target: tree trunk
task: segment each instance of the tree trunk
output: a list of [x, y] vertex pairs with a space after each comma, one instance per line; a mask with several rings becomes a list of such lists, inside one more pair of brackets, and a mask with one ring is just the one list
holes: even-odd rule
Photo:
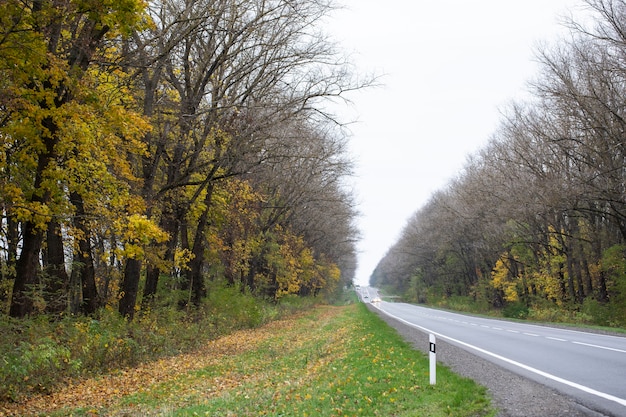
[[568, 251], [565, 254], [566, 260], [566, 264], [565, 264], [567, 275], [568, 295], [570, 300], [575, 303], [578, 301], [577, 296], [575, 282], [575, 273], [571, 254], [568, 247]]
[[[34, 305], [32, 297], [28, 292], [33, 290], [36, 283], [40, 264], [40, 254], [45, 234], [47, 228], [27, 220], [23, 224], [23, 239], [21, 253], [16, 265], [16, 273], [9, 316], [16, 317], [24, 317], [34, 312]], [[39, 156], [33, 185], [33, 189], [41, 192], [42, 194], [35, 193], [31, 201], [35, 203], [47, 204], [50, 199], [50, 194], [42, 190], [44, 172], [55, 157], [55, 148], [58, 140], [56, 136], [58, 127], [50, 116], [42, 120], [42, 125], [47, 129], [49, 136], [41, 138], [45, 144], [45, 151]]]
[[82, 296], [81, 311], [86, 315], [92, 315], [96, 312], [100, 305], [95, 277], [95, 272], [93, 258], [88, 242], [82, 239], [79, 243], [79, 255], [82, 259], [83, 265], [80, 269]]
[[[2, 280], [15, 279], [15, 272], [18, 250], [18, 245], [19, 238], [18, 229], [18, 225], [13, 216], [5, 209], [5, 214], [7, 233], [6, 231], [7, 249], [7, 256], [5, 268], [2, 268]], [[8, 290], [0, 292], [0, 301], [4, 306], [9, 299], [9, 295]]]
[[95, 313], [99, 306], [99, 300], [96, 282], [95, 281], [95, 269], [90, 240], [91, 233], [88, 224], [82, 196], [75, 192], [71, 192], [70, 197], [71, 201], [74, 206], [76, 211], [74, 219], [74, 225], [79, 231], [77, 255], [75, 258], [76, 261], [71, 274], [78, 274], [74, 277], [79, 279], [82, 292], [82, 301], [80, 304], [80, 310], [87, 315], [91, 315]]
[[80, 259], [76, 251], [73, 255], [71, 272], [69, 280], [69, 286], [68, 293], [70, 310], [71, 314], [79, 314], [81, 311], [82, 296], [81, 279], [79, 270], [80, 266]]
[[585, 257], [582, 262], [583, 262], [584, 283], [585, 289], [585, 298], [589, 296], [592, 296], [594, 290], [591, 273], [590, 273], [588, 261]]
[[19, 240], [18, 223], [15, 219], [14, 216], [7, 211], [6, 213], [7, 235], [7, 244], [8, 248], [7, 255], [7, 270], [9, 271], [8, 276], [13, 279], [15, 273], [14, 269], [18, 258], [18, 244]]
[[608, 303], [609, 299], [607, 286], [606, 279], [606, 275], [604, 271], [600, 271], [599, 275], [598, 292], [598, 301], [601, 303]]
[[124, 272], [124, 276], [120, 288], [119, 313], [130, 321], [134, 318], [135, 306], [138, 292], [140, 272], [143, 263], [139, 260], [130, 258], [126, 260], [126, 264]]
[[[166, 245], [164, 260], [169, 262], [173, 265], [175, 252], [178, 242], [178, 236], [180, 228], [180, 216], [184, 216], [186, 214], [181, 210], [169, 210], [163, 214], [160, 223], [161, 229], [167, 233], [170, 237]], [[149, 303], [156, 295], [158, 287], [158, 281], [160, 276], [163, 271], [157, 266], [150, 265], [146, 267], [146, 281], [143, 296], [143, 303]], [[182, 213], [177, 216], [173, 213]], [[169, 273], [171, 274], [172, 270], [170, 269]], [[166, 204], [166, 206], [170, 206], [170, 204]]]
[[190, 263], [189, 277], [192, 293], [192, 301], [196, 306], [200, 305], [202, 299], [206, 294], [206, 288], [204, 284], [204, 277], [202, 273], [202, 269], [204, 265], [204, 258], [206, 235], [206, 230], [208, 223], [208, 214], [211, 204], [213, 188], [213, 184], [209, 183], [206, 193], [205, 202], [205, 209], [200, 217], [198, 221], [196, 232], [192, 249], [193, 258]]
[[161, 271], [159, 267], [152, 265], [146, 265], [146, 278], [143, 295], [142, 301], [142, 305], [144, 306], [152, 301], [156, 295], [157, 291], [159, 277], [161, 273]]
[[12, 317], [22, 318], [34, 312], [34, 305], [32, 295], [28, 293], [33, 290], [37, 281], [36, 277], [39, 269], [39, 260], [40, 252], [44, 237], [44, 233], [41, 229], [37, 229], [30, 221], [23, 224], [23, 243], [20, 257], [17, 262], [16, 267], [16, 275], [14, 283], [11, 304], [9, 314]]
[[46, 240], [47, 264], [45, 268], [44, 293], [44, 297], [46, 301], [46, 306], [45, 311], [48, 313], [57, 314], [63, 312], [67, 307], [68, 275], [65, 266], [65, 260], [64, 247], [60, 227], [57, 221], [53, 220], [48, 225], [47, 236]]

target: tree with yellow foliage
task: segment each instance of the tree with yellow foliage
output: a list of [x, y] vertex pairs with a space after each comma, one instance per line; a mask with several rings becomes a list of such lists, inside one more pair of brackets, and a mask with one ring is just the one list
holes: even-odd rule
[[[60, 242], [60, 224], [67, 221], [72, 215], [87, 216], [82, 210], [90, 203], [87, 183], [96, 175], [105, 174], [110, 180], [109, 190], [117, 189], [114, 178], [129, 173], [122, 162], [109, 158], [117, 152], [137, 151], [135, 139], [148, 126], [113, 98], [94, 87], [98, 85], [93, 60], [104, 52], [106, 42], [128, 32], [140, 20], [143, 3], [137, 0], [79, 1], [56, 2], [43, 0], [21, 1], [8, 0], [0, 4], [0, 15], [3, 20], [0, 50], [0, 84], [3, 100], [0, 133], [4, 153], [1, 186], [6, 217], [21, 225], [22, 245], [15, 267], [15, 275], [10, 312], [11, 316], [22, 317], [35, 311], [33, 292], [40, 283], [39, 255], [48, 234], [47, 246]], [[53, 273], [64, 269], [62, 256], [55, 268], [49, 268]], [[85, 227], [78, 222], [74, 224], [84, 235]]]

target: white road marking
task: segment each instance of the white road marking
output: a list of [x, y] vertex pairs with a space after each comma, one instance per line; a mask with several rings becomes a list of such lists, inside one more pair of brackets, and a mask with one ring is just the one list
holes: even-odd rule
[[604, 346], [592, 344], [585, 343], [581, 342], [573, 341], [572, 343], [580, 345], [592, 347], [602, 349], [619, 352], [624, 353], [626, 353], [626, 350], [618, 349]]
[[432, 334], [438, 337], [445, 339], [495, 358], [513, 365], [528, 371], [582, 391], [617, 403], [626, 407], [626, 399], [620, 398], [571, 381], [565, 379], [540, 370], [489, 351], [459, 340], [431, 330], [427, 328], [417, 325], [387, 312], [378, 307], [377, 308], [389, 316], [394, 318], [410, 326]]
[[547, 337], [545, 338], [556, 341], [566, 342], [567, 340], [565, 339], [554, 337], [545, 336]]

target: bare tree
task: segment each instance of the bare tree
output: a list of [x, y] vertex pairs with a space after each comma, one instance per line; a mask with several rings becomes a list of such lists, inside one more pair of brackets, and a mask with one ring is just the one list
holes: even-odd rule
[[[184, 285], [195, 285], [196, 302], [202, 295], [204, 255], [206, 241], [203, 237], [211, 205], [213, 182], [251, 171], [253, 167], [267, 161], [269, 138], [277, 138], [273, 130], [294, 117], [329, 119], [333, 116], [320, 111], [319, 100], [342, 95], [347, 90], [362, 87], [353, 81], [346, 61], [315, 26], [334, 7], [331, 1], [272, 1], [206, 0], [192, 2], [168, 1], [153, 2], [150, 6], [154, 27], [150, 32], [138, 33], [129, 49], [137, 51], [141, 61], [129, 63], [138, 67], [147, 91], [144, 111], [155, 119], [158, 129], [146, 137], [152, 157], [143, 161], [144, 195], [170, 237], [166, 257], [170, 257], [180, 235], [182, 244], [188, 241], [194, 254], [190, 270], [185, 273]], [[140, 265], [130, 265], [140, 261], [128, 260], [130, 268], [123, 281], [122, 314], [131, 314], [139, 278]], [[205, 211], [194, 226], [185, 224], [184, 217], [189, 208], [202, 203]], [[159, 267], [149, 269], [146, 297], [155, 291]], [[196, 234], [189, 239], [181, 239], [190, 232]], [[162, 107], [158, 101], [159, 97], [165, 101]], [[298, 145], [283, 143], [285, 147]]]

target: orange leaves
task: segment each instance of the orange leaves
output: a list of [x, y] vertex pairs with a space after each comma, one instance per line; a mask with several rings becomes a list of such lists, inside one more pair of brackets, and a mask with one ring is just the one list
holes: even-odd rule
[[[1, 410], [8, 415], [58, 414], [69, 415], [79, 406], [90, 415], [158, 415], [265, 416], [288, 415], [300, 416], [411, 415], [458, 416], [486, 415], [485, 406], [477, 403], [472, 393], [450, 412], [450, 398], [460, 399], [459, 387], [449, 384], [453, 377], [447, 374], [443, 388], [423, 390], [420, 383], [427, 380], [424, 372], [426, 361], [420, 352], [409, 353], [410, 348], [390, 329], [366, 315], [365, 307], [352, 305], [347, 307], [319, 307], [297, 317], [274, 322], [255, 330], [240, 331], [208, 343], [196, 352], [165, 359], [104, 377], [87, 380], [50, 395], [35, 398], [26, 403]], [[412, 410], [411, 414], [402, 414], [401, 410]]]
[[16, 415], [24, 416], [49, 413], [65, 409], [84, 408], [90, 409], [91, 415], [100, 415], [101, 411], [115, 406], [122, 397], [147, 394], [160, 397], [163, 403], [173, 404], [180, 400], [182, 391], [189, 393], [194, 390], [199, 397], [214, 396], [227, 389], [240, 385], [245, 379], [233, 371], [211, 376], [202, 376], [202, 383], [193, 387], [185, 381], [202, 370], [222, 365], [225, 361], [256, 348], [271, 336], [275, 330], [289, 328], [295, 324], [295, 320], [276, 321], [256, 330], [242, 330], [209, 342], [202, 348], [195, 352], [162, 359], [130, 369], [121, 370], [108, 375], [71, 382], [65, 387], [49, 395], [39, 395], [19, 403], [0, 403], [0, 417]]

